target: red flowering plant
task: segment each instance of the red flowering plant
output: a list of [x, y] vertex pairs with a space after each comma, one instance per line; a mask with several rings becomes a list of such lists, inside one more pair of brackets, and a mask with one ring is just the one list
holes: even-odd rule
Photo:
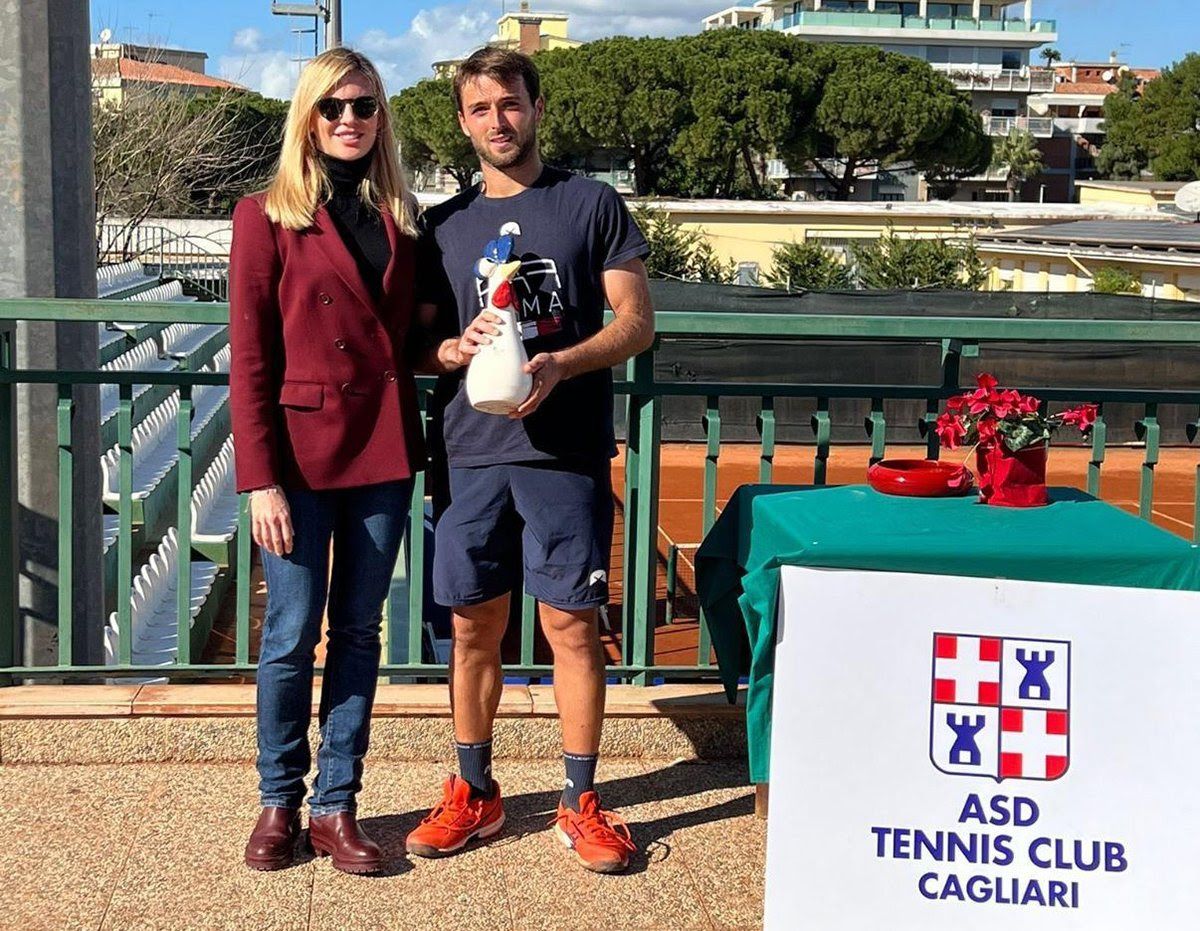
[[1097, 404], [1086, 403], [1056, 414], [1045, 414], [1039, 400], [1012, 389], [1001, 389], [992, 374], [979, 374], [975, 391], [948, 398], [946, 410], [937, 420], [935, 428], [943, 447], [953, 450], [963, 446], [987, 448], [1000, 441], [1013, 453], [1048, 440], [1059, 426], [1074, 425], [1085, 435], [1095, 423], [1098, 410]]

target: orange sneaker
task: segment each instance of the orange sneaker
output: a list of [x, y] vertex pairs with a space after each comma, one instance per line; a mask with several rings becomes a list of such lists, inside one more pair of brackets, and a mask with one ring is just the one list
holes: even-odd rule
[[637, 851], [626, 822], [613, 812], [601, 810], [597, 793], [592, 790], [582, 793], [579, 813], [560, 802], [554, 824], [556, 835], [565, 846], [573, 850], [584, 867], [595, 872], [614, 873], [622, 871], [628, 866], [630, 855]]
[[472, 841], [490, 838], [500, 831], [505, 821], [499, 785], [494, 781], [491, 799], [482, 797], [471, 798], [471, 785], [459, 777], [452, 775], [444, 782], [442, 799], [408, 836], [406, 842], [406, 851], [417, 856], [434, 858], [447, 856], [459, 851]]

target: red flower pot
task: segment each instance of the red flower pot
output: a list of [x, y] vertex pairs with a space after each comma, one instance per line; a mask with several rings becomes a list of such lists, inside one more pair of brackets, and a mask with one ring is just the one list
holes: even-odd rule
[[1013, 452], [1001, 440], [981, 446], [976, 449], [978, 480], [981, 500], [986, 504], [1008, 507], [1038, 507], [1048, 504], [1048, 492], [1046, 484], [1047, 444], [1041, 443]]

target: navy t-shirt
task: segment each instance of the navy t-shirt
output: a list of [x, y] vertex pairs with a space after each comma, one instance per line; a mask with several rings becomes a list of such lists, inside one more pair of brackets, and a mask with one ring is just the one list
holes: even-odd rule
[[[527, 355], [560, 350], [585, 340], [602, 329], [605, 304], [601, 272], [648, 253], [648, 246], [620, 195], [609, 185], [548, 166], [533, 186], [512, 197], [486, 198], [476, 186], [425, 212], [418, 254], [418, 302], [438, 304], [437, 339], [460, 335], [486, 304], [485, 282], [476, 275], [476, 265], [490, 241], [499, 239], [502, 227], [517, 224], [512, 255], [523, 263], [512, 282]], [[467, 400], [462, 371], [439, 379], [430, 416], [431, 443], [436, 450], [443, 439], [447, 462], [454, 467], [555, 459], [594, 461], [615, 456], [612, 373], [608, 369], [586, 373], [559, 383], [534, 413], [521, 420], [475, 411]]]

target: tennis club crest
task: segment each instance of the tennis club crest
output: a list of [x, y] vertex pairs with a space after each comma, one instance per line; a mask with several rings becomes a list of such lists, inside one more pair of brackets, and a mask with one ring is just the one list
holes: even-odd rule
[[933, 640], [930, 734], [930, 758], [936, 769], [951, 775], [985, 776], [995, 779], [1055, 780], [1063, 776], [1069, 767], [1070, 695], [1070, 642], [944, 633], [935, 633]]

